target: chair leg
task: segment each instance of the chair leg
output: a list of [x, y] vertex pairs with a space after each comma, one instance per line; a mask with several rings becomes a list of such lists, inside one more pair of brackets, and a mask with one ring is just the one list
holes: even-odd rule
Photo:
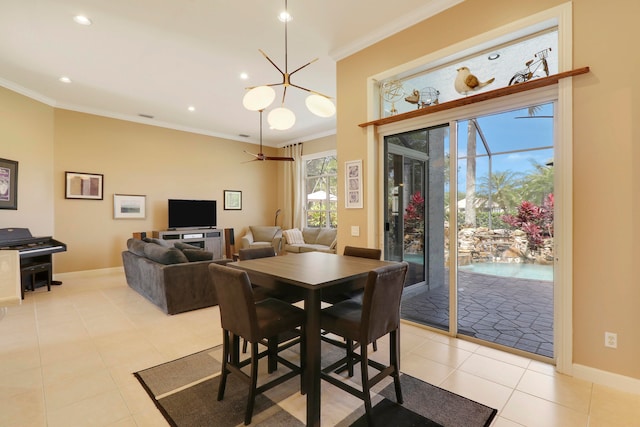
[[373, 343], [373, 350], [376, 351], [378, 350], [377, 344], [377, 340], [374, 340]]
[[367, 345], [361, 345], [360, 359], [361, 371], [361, 376], [363, 397], [368, 424], [373, 427], [374, 423], [372, 412], [372, 407], [370, 393], [370, 389], [368, 371], [368, 362]]
[[221, 372], [221, 377], [219, 385], [218, 392], [217, 400], [220, 401], [223, 399], [226, 385], [227, 373], [228, 375], [227, 365], [229, 358], [229, 332], [225, 330], [223, 332], [223, 354]]
[[248, 426], [251, 422], [255, 399], [256, 394], [258, 371], [258, 343], [251, 343], [251, 367], [250, 384], [250, 388], [247, 405], [244, 424]]
[[354, 344], [353, 340], [349, 339], [347, 339], [347, 344], [346, 342], [347, 350], [347, 365], [346, 365], [349, 377], [353, 377], [354, 373], [354, 366], [353, 362], [354, 352]]
[[390, 363], [394, 368], [393, 377], [397, 403], [403, 404], [403, 398], [401, 389], [400, 378], [400, 361], [399, 363], [400, 341], [399, 330], [395, 330], [390, 332]]

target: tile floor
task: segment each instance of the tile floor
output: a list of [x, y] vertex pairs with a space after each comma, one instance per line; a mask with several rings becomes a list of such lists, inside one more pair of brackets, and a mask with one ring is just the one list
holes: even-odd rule
[[[23, 304], [0, 312], [0, 427], [79, 426], [167, 426], [166, 422], [131, 373], [222, 343], [217, 307], [167, 317], [126, 285], [123, 273], [118, 269], [56, 276], [64, 283], [48, 292], [43, 288], [27, 294]], [[552, 366], [403, 324], [402, 331], [402, 371], [500, 410], [492, 426], [563, 426], [640, 426], [640, 397], [555, 373]], [[330, 416], [324, 416], [324, 425], [330, 425]], [[382, 348], [375, 354], [380, 357], [387, 352]], [[326, 397], [339, 395], [331, 391]]]

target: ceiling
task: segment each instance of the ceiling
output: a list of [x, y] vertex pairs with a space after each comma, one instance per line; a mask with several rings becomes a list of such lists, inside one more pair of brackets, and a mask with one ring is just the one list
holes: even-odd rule
[[[261, 49], [283, 70], [285, 61], [284, 24], [276, 18], [284, 8], [284, 0], [0, 0], [0, 85], [56, 107], [254, 143], [259, 141], [259, 114], [245, 109], [241, 102], [246, 87], [281, 82], [281, 75], [257, 50]], [[290, 72], [317, 57], [318, 61], [292, 76], [292, 83], [336, 97], [336, 61], [449, 7], [463, 0], [288, 0], [288, 8], [293, 19], [288, 25], [288, 68]], [[335, 133], [335, 118], [318, 118], [308, 111], [303, 103], [308, 93], [289, 87], [284, 104], [296, 113], [297, 120], [293, 128], [283, 131], [269, 129], [265, 119], [264, 144], [274, 146], [307, 140]], [[73, 16], [83, 14], [92, 20], [92, 26], [75, 24]], [[280, 85], [273, 107], [278, 105], [283, 92]], [[61, 76], [70, 77], [71, 83], [59, 82]], [[239, 77], [243, 71], [250, 76], [245, 81]]]

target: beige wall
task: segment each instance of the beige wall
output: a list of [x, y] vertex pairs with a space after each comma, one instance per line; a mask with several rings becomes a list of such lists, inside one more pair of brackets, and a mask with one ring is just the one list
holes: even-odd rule
[[0, 228], [18, 227], [29, 228], [33, 235], [42, 236], [52, 235], [54, 231], [53, 207], [54, 203], [52, 172], [53, 168], [53, 150], [54, 110], [46, 105], [0, 87], [0, 158], [18, 161], [18, 210], [0, 210]]
[[[638, 225], [640, 198], [640, 161], [638, 107], [640, 80], [633, 78], [633, 73], [640, 68], [640, 59], [628, 42], [640, 38], [640, 30], [635, 19], [640, 15], [640, 3], [621, 0], [602, 2], [598, 0], [581, 0], [573, 3], [573, 69], [589, 65], [591, 73], [573, 79], [574, 186], [573, 243], [573, 332], [573, 363], [640, 379], [640, 334], [637, 326], [640, 322], [640, 280], [634, 264], [640, 257], [640, 229]], [[514, 3], [506, 0], [467, 0], [459, 5], [343, 60], [338, 62], [338, 105], [337, 142], [339, 162], [367, 158], [367, 130], [356, 125], [367, 121], [366, 78], [451, 45], [563, 3], [558, 0]], [[339, 245], [362, 243], [363, 238], [351, 238], [347, 226], [358, 224], [367, 228], [376, 226], [375, 214], [367, 209], [349, 210], [340, 207]], [[606, 349], [603, 344], [605, 331], [617, 332], [618, 350]], [[365, 195], [376, 194], [375, 181], [364, 184]], [[377, 171], [367, 170], [376, 165], [364, 164], [365, 173], [378, 179]], [[340, 200], [344, 190], [340, 188]]]

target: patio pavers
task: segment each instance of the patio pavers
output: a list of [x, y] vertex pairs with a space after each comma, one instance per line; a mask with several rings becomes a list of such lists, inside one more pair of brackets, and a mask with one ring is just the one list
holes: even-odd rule
[[[553, 282], [479, 274], [459, 271], [458, 276], [459, 298], [458, 302], [459, 322], [459, 333], [547, 357], [553, 358]], [[448, 328], [449, 316], [449, 289], [448, 282], [430, 289], [424, 284], [418, 284], [406, 287], [401, 308], [402, 318], [442, 329]]]

